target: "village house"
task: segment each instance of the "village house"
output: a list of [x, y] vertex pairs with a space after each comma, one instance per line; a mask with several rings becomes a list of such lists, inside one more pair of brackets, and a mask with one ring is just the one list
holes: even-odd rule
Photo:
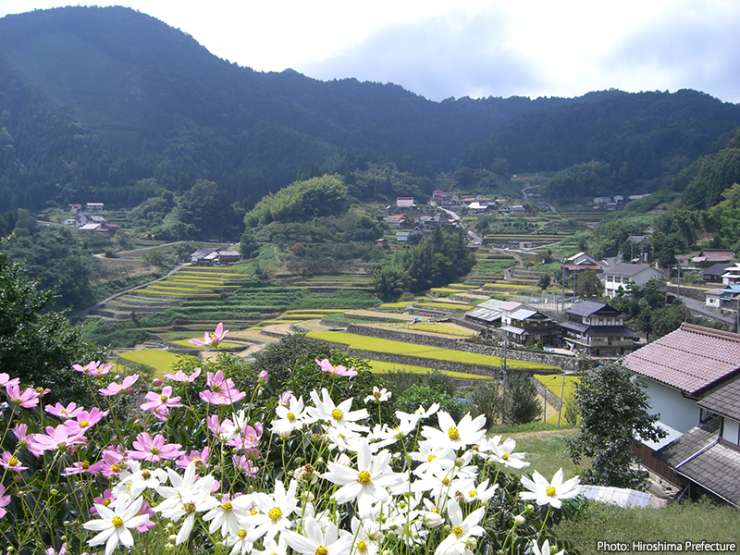
[[517, 344], [529, 346], [537, 344], [548, 345], [556, 344], [560, 335], [558, 325], [545, 314], [523, 305], [514, 310], [502, 312], [500, 329], [506, 334], [507, 338]]
[[629, 252], [623, 253], [628, 255], [631, 262], [636, 263], [650, 263], [653, 259], [653, 255], [652, 240], [650, 236], [646, 235], [629, 235], [626, 241], [625, 248]]
[[603, 268], [604, 296], [608, 298], [614, 298], [620, 290], [626, 291], [632, 285], [642, 286], [654, 279], [662, 279], [663, 275], [660, 271], [647, 264], [614, 263]]
[[719, 309], [722, 308], [736, 308], [737, 303], [740, 298], [740, 285], [731, 285], [724, 288], [709, 289], [705, 294], [705, 303], [707, 307]]
[[396, 208], [401, 209], [412, 209], [416, 207], [416, 203], [414, 197], [398, 197], [396, 200]]
[[240, 252], [233, 250], [224, 250], [208, 248], [195, 250], [190, 256], [190, 259], [193, 264], [214, 265], [228, 265], [237, 263], [241, 258]]
[[104, 209], [104, 203], [98, 202], [87, 202], [85, 205], [86, 210], [90, 212], [101, 211]]
[[690, 493], [705, 493], [740, 508], [740, 334], [684, 323], [680, 328], [626, 356], [623, 364], [634, 373], [645, 387], [651, 413], [659, 415], [657, 426], [665, 431], [666, 436], [658, 441], [648, 441], [637, 438], [636, 452], [646, 466], [666, 479], [681, 487], [686, 487]]
[[731, 263], [719, 262], [721, 263], [716, 263], [704, 268], [702, 272], [702, 277], [705, 282], [720, 283], [722, 282], [722, 277], [731, 266]]
[[598, 273], [602, 271], [602, 266], [595, 258], [584, 252], [580, 252], [576, 254], [564, 259], [561, 265], [562, 278], [564, 283], [568, 283], [574, 274], [584, 271], [592, 271]]
[[515, 301], [504, 301], [496, 299], [490, 299], [477, 305], [476, 308], [470, 311], [465, 314], [465, 319], [484, 326], [491, 327], [497, 327], [501, 325], [502, 319], [504, 313], [511, 313], [524, 306], [523, 303]]
[[723, 275], [721, 276], [723, 285], [733, 285], [740, 284], [740, 263], [736, 263], [733, 265], [728, 267]]
[[697, 266], [704, 268], [719, 263], [724, 263], [730, 266], [735, 258], [735, 252], [729, 249], [705, 249], [700, 252], [700, 254], [691, 258], [691, 262]]
[[563, 332], [566, 345], [571, 351], [583, 353], [593, 357], [618, 357], [634, 350], [637, 336], [631, 329], [625, 326], [622, 313], [607, 304], [593, 301], [582, 301], [575, 304], [566, 312], [567, 320], [560, 322], [559, 325]]

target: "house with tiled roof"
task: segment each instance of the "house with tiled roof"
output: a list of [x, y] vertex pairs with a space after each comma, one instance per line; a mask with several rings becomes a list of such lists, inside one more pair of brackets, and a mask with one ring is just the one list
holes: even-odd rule
[[666, 437], [657, 441], [640, 441], [636, 449], [644, 464], [664, 477], [695, 492], [708, 493], [740, 508], [740, 334], [684, 323], [679, 329], [624, 357], [624, 365], [632, 371], [646, 388], [651, 412], [659, 417], [657, 425], [666, 432]]
[[622, 290], [626, 291], [633, 285], [642, 286], [654, 279], [662, 279], [663, 275], [660, 271], [647, 264], [635, 264], [619, 262], [605, 267], [603, 271], [604, 295], [608, 298], [613, 298]]
[[571, 351], [583, 353], [593, 357], [619, 357], [634, 350], [637, 336], [632, 330], [624, 325], [624, 318], [622, 313], [608, 304], [592, 301], [582, 301], [575, 304], [566, 311], [567, 320], [559, 322], [565, 344]]

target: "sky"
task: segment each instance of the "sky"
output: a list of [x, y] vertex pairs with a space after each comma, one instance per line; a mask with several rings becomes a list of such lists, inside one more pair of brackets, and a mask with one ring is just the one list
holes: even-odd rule
[[[466, 96], [576, 96], [592, 90], [617, 88], [629, 91], [695, 88], [730, 102], [740, 102], [740, 0], [372, 0], [207, 0], [98, 0], [95, 5], [123, 5], [142, 11], [186, 32], [219, 57], [262, 71], [280, 71], [291, 68], [319, 80], [350, 77], [377, 82], [393, 82], [433, 100]], [[91, 5], [73, 0], [0, 0], [0, 15], [66, 5]]]

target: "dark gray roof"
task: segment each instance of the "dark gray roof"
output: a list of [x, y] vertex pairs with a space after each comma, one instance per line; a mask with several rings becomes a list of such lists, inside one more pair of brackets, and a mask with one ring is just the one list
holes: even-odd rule
[[701, 424], [693, 428], [681, 436], [679, 440], [660, 451], [660, 456], [669, 464], [674, 467], [685, 461], [694, 454], [714, 442], [718, 436], [718, 432], [720, 423], [720, 419], [716, 417], [709, 421]]
[[610, 275], [633, 276], [648, 270], [654, 270], [656, 274], [658, 271], [653, 268], [648, 264], [640, 264], [622, 263], [624, 262], [614, 264], [605, 268], [603, 273]]
[[703, 407], [711, 411], [740, 421], [740, 378], [720, 386], [701, 399], [698, 404]]
[[676, 468], [677, 472], [735, 506], [740, 507], [740, 469], [740, 452], [719, 442], [710, 447]]
[[732, 264], [725, 262], [719, 262], [721, 263], [716, 263], [703, 269], [703, 274], [706, 275], [720, 276], [725, 273], [726, 269], [732, 265]]
[[574, 315], [581, 316], [588, 316], [597, 312], [605, 308], [609, 308], [612, 310], [616, 310], [603, 303], [592, 301], [581, 301], [581, 302], [574, 304], [567, 312]]

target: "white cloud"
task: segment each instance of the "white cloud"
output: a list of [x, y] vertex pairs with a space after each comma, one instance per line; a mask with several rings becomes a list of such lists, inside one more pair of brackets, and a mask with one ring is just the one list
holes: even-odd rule
[[[739, 68], [740, 2], [732, 0], [624, 0], [617, 2], [526, 0], [378, 0], [371, 2], [328, 0], [280, 0], [269, 2], [154, 0], [100, 1], [98, 5], [124, 5], [143, 11], [185, 31], [220, 57], [257, 69], [279, 71], [289, 67], [322, 78], [355, 76], [363, 79], [395, 82], [429, 97], [497, 95], [578, 95], [590, 90], [616, 87], [628, 90], [648, 90], [690, 87], [704, 90], [728, 100], [740, 101], [736, 76]], [[76, 3], [69, 0], [1, 0], [0, 15]]]

